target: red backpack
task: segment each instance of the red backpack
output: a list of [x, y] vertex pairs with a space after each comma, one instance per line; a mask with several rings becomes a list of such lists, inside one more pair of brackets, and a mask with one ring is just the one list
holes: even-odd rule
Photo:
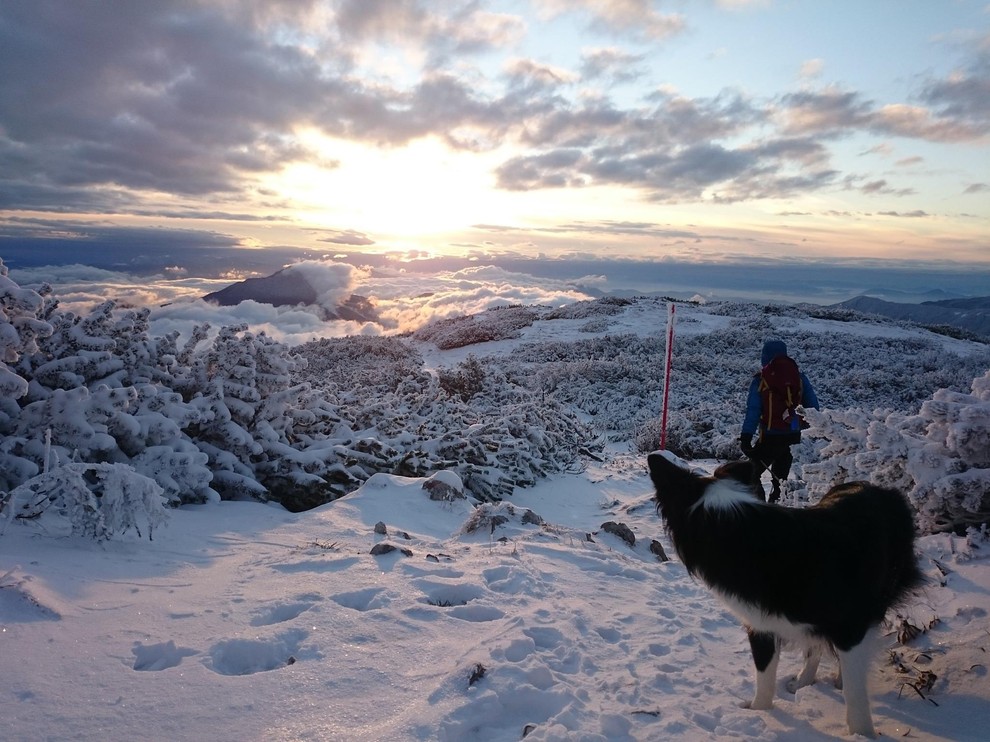
[[761, 369], [759, 389], [762, 403], [761, 424], [764, 429], [779, 432], [797, 431], [801, 429], [801, 421], [794, 409], [802, 403], [803, 385], [800, 372], [795, 361], [786, 355], [778, 355]]

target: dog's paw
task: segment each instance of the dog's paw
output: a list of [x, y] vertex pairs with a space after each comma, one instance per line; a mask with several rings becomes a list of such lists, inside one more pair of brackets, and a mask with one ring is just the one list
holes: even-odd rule
[[785, 686], [787, 693], [794, 694], [801, 688], [811, 685], [815, 683], [815, 679], [805, 680], [800, 677], [796, 676], [786, 681]]
[[740, 708], [762, 711], [772, 710], [773, 706], [772, 701], [767, 702], [755, 699], [752, 701], [745, 701], [740, 703]]

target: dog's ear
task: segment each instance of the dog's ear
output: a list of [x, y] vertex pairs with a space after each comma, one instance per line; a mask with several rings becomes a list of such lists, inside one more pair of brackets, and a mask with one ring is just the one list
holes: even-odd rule
[[647, 461], [651, 478], [656, 489], [658, 497], [665, 497], [674, 496], [678, 493], [684, 494], [693, 491], [696, 479], [695, 475], [687, 469], [679, 465], [663, 452], [658, 451], [649, 454]]

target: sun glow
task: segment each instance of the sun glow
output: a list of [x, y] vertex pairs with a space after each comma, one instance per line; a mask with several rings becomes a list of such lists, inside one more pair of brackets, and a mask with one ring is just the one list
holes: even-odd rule
[[435, 138], [416, 140], [401, 148], [374, 147], [308, 134], [303, 138], [320, 156], [320, 162], [291, 165], [269, 185], [291, 203], [295, 218], [302, 223], [358, 230], [396, 236], [412, 237], [456, 230], [475, 222], [489, 220], [500, 213], [509, 218], [507, 207], [492, 190], [492, 170], [499, 157], [456, 152]]

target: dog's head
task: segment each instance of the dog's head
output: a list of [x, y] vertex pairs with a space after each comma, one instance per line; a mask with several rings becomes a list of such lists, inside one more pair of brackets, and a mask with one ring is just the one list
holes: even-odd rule
[[739, 507], [762, 500], [754, 480], [754, 473], [751, 466], [746, 461], [730, 462], [721, 466], [710, 476], [690, 470], [685, 462], [665, 451], [657, 451], [648, 455], [648, 463], [651, 479], [656, 490], [655, 499], [658, 511], [667, 523], [669, 528], [676, 530], [698, 506], [710, 511], [736, 512]]
[[654, 485], [656, 493], [654, 498], [658, 512], [669, 524], [687, 513], [690, 508], [696, 504], [703, 494], [707, 483], [710, 479], [697, 475], [687, 468], [687, 464], [666, 451], [657, 451], [649, 454], [647, 461], [651, 479]]

